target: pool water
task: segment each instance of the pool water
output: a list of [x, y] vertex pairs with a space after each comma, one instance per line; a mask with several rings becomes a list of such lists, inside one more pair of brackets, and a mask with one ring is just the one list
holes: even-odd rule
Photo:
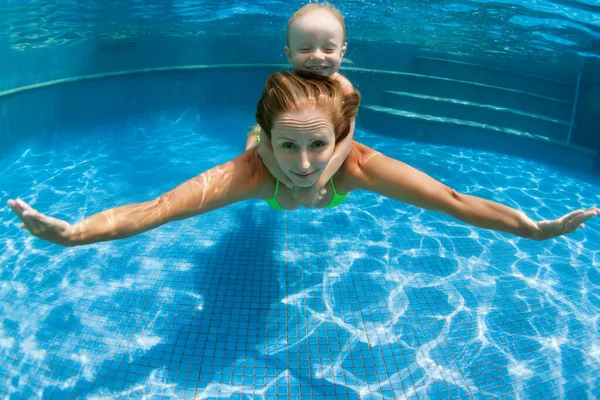
[[[5, 233], [0, 246], [0, 393], [3, 398], [294, 398], [407, 399], [430, 398], [592, 398], [600, 396], [600, 345], [598, 319], [600, 308], [600, 225], [597, 219], [570, 236], [540, 243], [468, 226], [443, 214], [425, 211], [372, 193], [354, 192], [342, 206], [329, 210], [272, 211], [263, 201], [248, 201], [159, 228], [130, 239], [72, 248], [50, 245], [17, 228], [17, 220], [6, 205], [7, 198], [21, 197], [44, 213], [73, 222], [107, 208], [153, 198], [209, 168], [226, 161], [243, 151], [246, 132], [253, 123], [252, 107], [170, 111], [132, 117], [122, 124], [91, 126], [84, 131], [66, 131], [20, 144], [0, 159], [0, 222]], [[408, 142], [361, 129], [360, 120], [355, 139], [425, 172], [459, 191], [490, 199], [522, 210], [535, 219], [555, 218], [574, 209], [599, 204], [599, 185], [546, 165], [514, 157], [461, 148]]]

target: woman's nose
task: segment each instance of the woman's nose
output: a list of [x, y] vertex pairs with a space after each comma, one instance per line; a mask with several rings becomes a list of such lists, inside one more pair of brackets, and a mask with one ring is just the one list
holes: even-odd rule
[[311, 164], [309, 158], [308, 152], [304, 151], [300, 152], [299, 164], [298, 165], [301, 170], [306, 171], [310, 168]]

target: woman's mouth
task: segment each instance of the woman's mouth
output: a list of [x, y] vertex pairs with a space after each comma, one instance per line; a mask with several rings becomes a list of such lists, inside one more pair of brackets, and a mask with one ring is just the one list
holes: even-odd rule
[[315, 172], [314, 170], [313, 172], [306, 174], [300, 174], [296, 172], [293, 172], [298, 178], [303, 179], [307, 179], [313, 176]]

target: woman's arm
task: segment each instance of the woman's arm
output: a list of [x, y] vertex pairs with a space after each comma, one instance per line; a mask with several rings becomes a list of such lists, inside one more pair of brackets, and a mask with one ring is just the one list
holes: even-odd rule
[[368, 190], [426, 209], [445, 213], [469, 224], [482, 228], [506, 232], [522, 237], [537, 240], [543, 240], [572, 232], [585, 221], [599, 212], [593, 207], [586, 211], [579, 210], [554, 221], [535, 222], [518, 210], [478, 197], [462, 194], [402, 162], [385, 156], [364, 145], [356, 144], [355, 149], [357, 150], [347, 168], [351, 178], [353, 188]]
[[9, 205], [22, 221], [25, 227], [34, 235], [61, 245], [73, 246], [130, 237], [172, 221], [184, 219], [222, 207], [243, 200], [259, 196], [268, 175], [260, 163], [255, 150], [244, 153], [231, 161], [213, 168], [187, 181], [170, 191], [153, 200], [135, 204], [130, 204], [100, 212], [72, 225], [60, 220], [41, 214], [20, 200], [10, 200]]

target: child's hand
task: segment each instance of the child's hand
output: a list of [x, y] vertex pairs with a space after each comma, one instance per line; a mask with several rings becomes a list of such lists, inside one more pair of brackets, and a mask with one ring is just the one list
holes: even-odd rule
[[320, 187], [316, 185], [307, 188], [295, 187], [293, 192], [293, 196], [295, 200], [307, 207], [311, 206], [323, 199], [327, 192], [327, 191], [324, 187]]
[[258, 146], [258, 154], [268, 171], [277, 179], [286, 186], [292, 190], [294, 186], [292, 182], [282, 171], [274, 157], [273, 152], [267, 137], [264, 134], [261, 138], [261, 142]]

